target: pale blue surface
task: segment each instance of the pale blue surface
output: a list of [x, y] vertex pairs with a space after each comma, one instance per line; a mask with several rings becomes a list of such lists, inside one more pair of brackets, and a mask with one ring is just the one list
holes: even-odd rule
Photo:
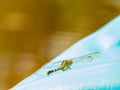
[[[90, 35], [79, 41], [66, 50], [51, 61], [48, 65], [55, 61], [60, 61], [64, 59], [67, 59], [81, 56], [89, 53], [98, 51], [101, 52], [101, 56], [97, 58], [92, 62], [84, 64], [75, 64], [73, 69], [68, 71], [62, 72], [53, 73], [52, 75], [48, 76], [46, 74], [44, 67], [39, 70], [32, 75], [27, 78], [15, 86], [11, 89], [9, 90], [79, 90], [78, 87], [82, 89], [83, 90], [83, 88], [90, 88], [90, 86], [92, 86], [98, 88], [97, 86], [99, 85], [100, 90], [104, 90], [105, 86], [104, 88], [101, 87], [105, 85], [101, 85], [103, 84], [107, 84], [109, 89], [105, 89], [105, 90], [109, 90], [111, 87], [114, 88], [120, 89], [120, 45], [120, 16], [117, 17], [110, 22], [98, 30], [94, 33]], [[87, 84], [91, 84], [91, 81], [94, 84], [90, 85]], [[79, 68], [77, 68], [81, 66], [83, 67]], [[86, 89], [84, 90], [88, 90], [90, 89]]]

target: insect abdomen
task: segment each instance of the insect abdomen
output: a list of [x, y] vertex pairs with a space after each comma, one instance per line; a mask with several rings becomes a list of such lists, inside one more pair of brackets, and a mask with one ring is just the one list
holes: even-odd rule
[[48, 71], [47, 74], [48, 75], [54, 72], [59, 70], [63, 70], [63, 71], [68, 69], [69, 68], [70, 68], [71, 63], [72, 65], [72, 60], [65, 60], [63, 61], [62, 62], [62, 63], [59, 68], [58, 68], [51, 70]]
[[47, 73], [47, 75], [48, 75], [56, 71], [60, 70], [60, 68], [56, 68], [58, 69], [49, 70]]

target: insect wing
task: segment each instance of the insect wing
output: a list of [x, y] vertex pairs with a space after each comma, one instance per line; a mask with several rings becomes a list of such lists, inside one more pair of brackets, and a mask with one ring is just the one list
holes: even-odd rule
[[[36, 75], [45, 74], [46, 76], [46, 72], [50, 70], [56, 69], [56, 68], [60, 67], [60, 66], [63, 61], [58, 61], [54, 62], [51, 62], [47, 64], [46, 63], [43, 67], [42, 65], [42, 68], [35, 73]], [[73, 64], [75, 64], [75, 62], [81, 62], [92, 61], [93, 60], [101, 54], [99, 52], [96, 52], [92, 53], [79, 57], [71, 59], [69, 59], [73, 61]], [[80, 67], [76, 67], [76, 64], [75, 67], [77, 69], [85, 65], [86, 65], [86, 63], [82, 63], [82, 65], [80, 65]], [[74, 66], [72, 64], [72, 70], [74, 70]]]
[[93, 53], [92, 53], [79, 57], [71, 59], [74, 61], [72, 62], [80, 62], [93, 61], [96, 57], [100, 56], [100, 52], [95, 52]]

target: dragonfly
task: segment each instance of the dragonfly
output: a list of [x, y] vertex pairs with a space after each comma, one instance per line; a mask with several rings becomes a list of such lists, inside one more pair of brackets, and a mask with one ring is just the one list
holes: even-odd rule
[[56, 67], [56, 68], [48, 70], [46, 73], [48, 75], [49, 75], [55, 72], [60, 70], [65, 71], [69, 69], [73, 69], [71, 67], [73, 63], [78, 62], [76, 63], [83, 62], [88, 62], [86, 61], [91, 62], [92, 61], [97, 57], [101, 55], [101, 53], [99, 52], [95, 52], [91, 53], [78, 57], [73, 58], [60, 61], [52, 62], [49, 64], [45, 66], [44, 64], [43, 68], [55, 67], [55, 65], [60, 65]]

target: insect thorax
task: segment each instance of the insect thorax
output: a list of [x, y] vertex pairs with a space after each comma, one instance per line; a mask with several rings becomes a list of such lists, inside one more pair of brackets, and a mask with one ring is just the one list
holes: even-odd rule
[[70, 67], [72, 63], [72, 60], [63, 60], [60, 67], [63, 69], [66, 67]]

